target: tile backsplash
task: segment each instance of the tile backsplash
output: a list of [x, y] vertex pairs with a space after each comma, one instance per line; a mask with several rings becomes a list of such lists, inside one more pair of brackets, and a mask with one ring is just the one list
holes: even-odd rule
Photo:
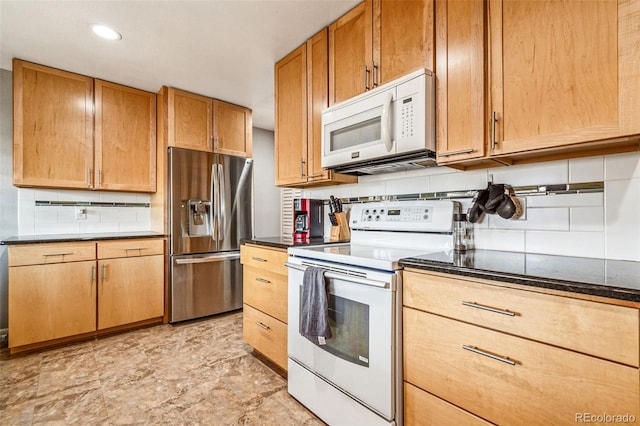
[[[150, 217], [150, 195], [146, 194], [86, 191], [54, 190], [18, 188], [18, 235], [70, 234], [83, 233], [147, 231], [151, 230]], [[76, 205], [59, 205], [61, 202], [87, 204], [81, 207], [86, 209], [86, 217], [82, 219], [76, 219]], [[41, 201], [52, 201], [51, 205], [42, 205]], [[114, 203], [110, 207], [102, 203]]]
[[[505, 183], [513, 186], [544, 185], [591, 182], [604, 182], [604, 192], [570, 194], [528, 195], [520, 197], [525, 207], [525, 219], [505, 220], [496, 215], [485, 216], [481, 222], [474, 224], [474, 238], [476, 248], [498, 250], [565, 255], [640, 261], [640, 152], [629, 153], [469, 171], [460, 171], [445, 167], [440, 167], [415, 171], [360, 177], [358, 184], [304, 190], [303, 197], [326, 199], [331, 195], [344, 198], [375, 196], [390, 196], [413, 193], [473, 190], [483, 189], [492, 177], [494, 183]], [[460, 199], [466, 211], [471, 202], [470, 198]]]

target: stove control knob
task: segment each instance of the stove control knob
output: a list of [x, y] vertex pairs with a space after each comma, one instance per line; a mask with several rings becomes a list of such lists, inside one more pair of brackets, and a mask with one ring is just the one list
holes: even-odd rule
[[377, 221], [381, 220], [380, 219], [380, 217], [378, 214], [375, 219]]
[[372, 216], [370, 214], [367, 218], [367, 220], [371, 221], [372, 220]]

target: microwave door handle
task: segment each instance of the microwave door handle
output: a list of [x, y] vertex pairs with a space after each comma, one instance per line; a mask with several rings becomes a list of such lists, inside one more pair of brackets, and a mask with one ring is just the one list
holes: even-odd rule
[[383, 105], [381, 121], [381, 137], [387, 151], [387, 152], [391, 152], [393, 146], [393, 142], [391, 139], [391, 109], [393, 97], [393, 93], [389, 91], [386, 95]]

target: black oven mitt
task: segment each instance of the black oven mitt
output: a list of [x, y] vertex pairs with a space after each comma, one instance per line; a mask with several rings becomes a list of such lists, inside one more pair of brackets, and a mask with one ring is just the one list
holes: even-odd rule
[[482, 216], [484, 212], [485, 204], [489, 198], [489, 192], [490, 184], [486, 190], [479, 190], [474, 197], [470, 208], [467, 213], [467, 220], [472, 223], [478, 222]]
[[508, 191], [504, 184], [491, 184], [489, 190], [489, 196], [484, 209], [485, 213], [496, 213], [501, 217], [505, 219], [511, 219], [516, 214], [517, 208]]

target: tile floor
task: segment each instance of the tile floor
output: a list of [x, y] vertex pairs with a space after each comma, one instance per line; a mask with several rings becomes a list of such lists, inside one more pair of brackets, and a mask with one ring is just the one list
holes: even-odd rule
[[225, 425], [238, 424], [261, 425], [323, 425], [320, 421], [287, 393], [286, 380], [253, 355], [251, 347], [242, 341], [242, 312], [238, 312], [179, 325], [162, 325], [23, 356], [9, 357], [4, 353], [0, 360], [0, 425], [64, 424], [93, 425], [147, 424], [160, 425]]

